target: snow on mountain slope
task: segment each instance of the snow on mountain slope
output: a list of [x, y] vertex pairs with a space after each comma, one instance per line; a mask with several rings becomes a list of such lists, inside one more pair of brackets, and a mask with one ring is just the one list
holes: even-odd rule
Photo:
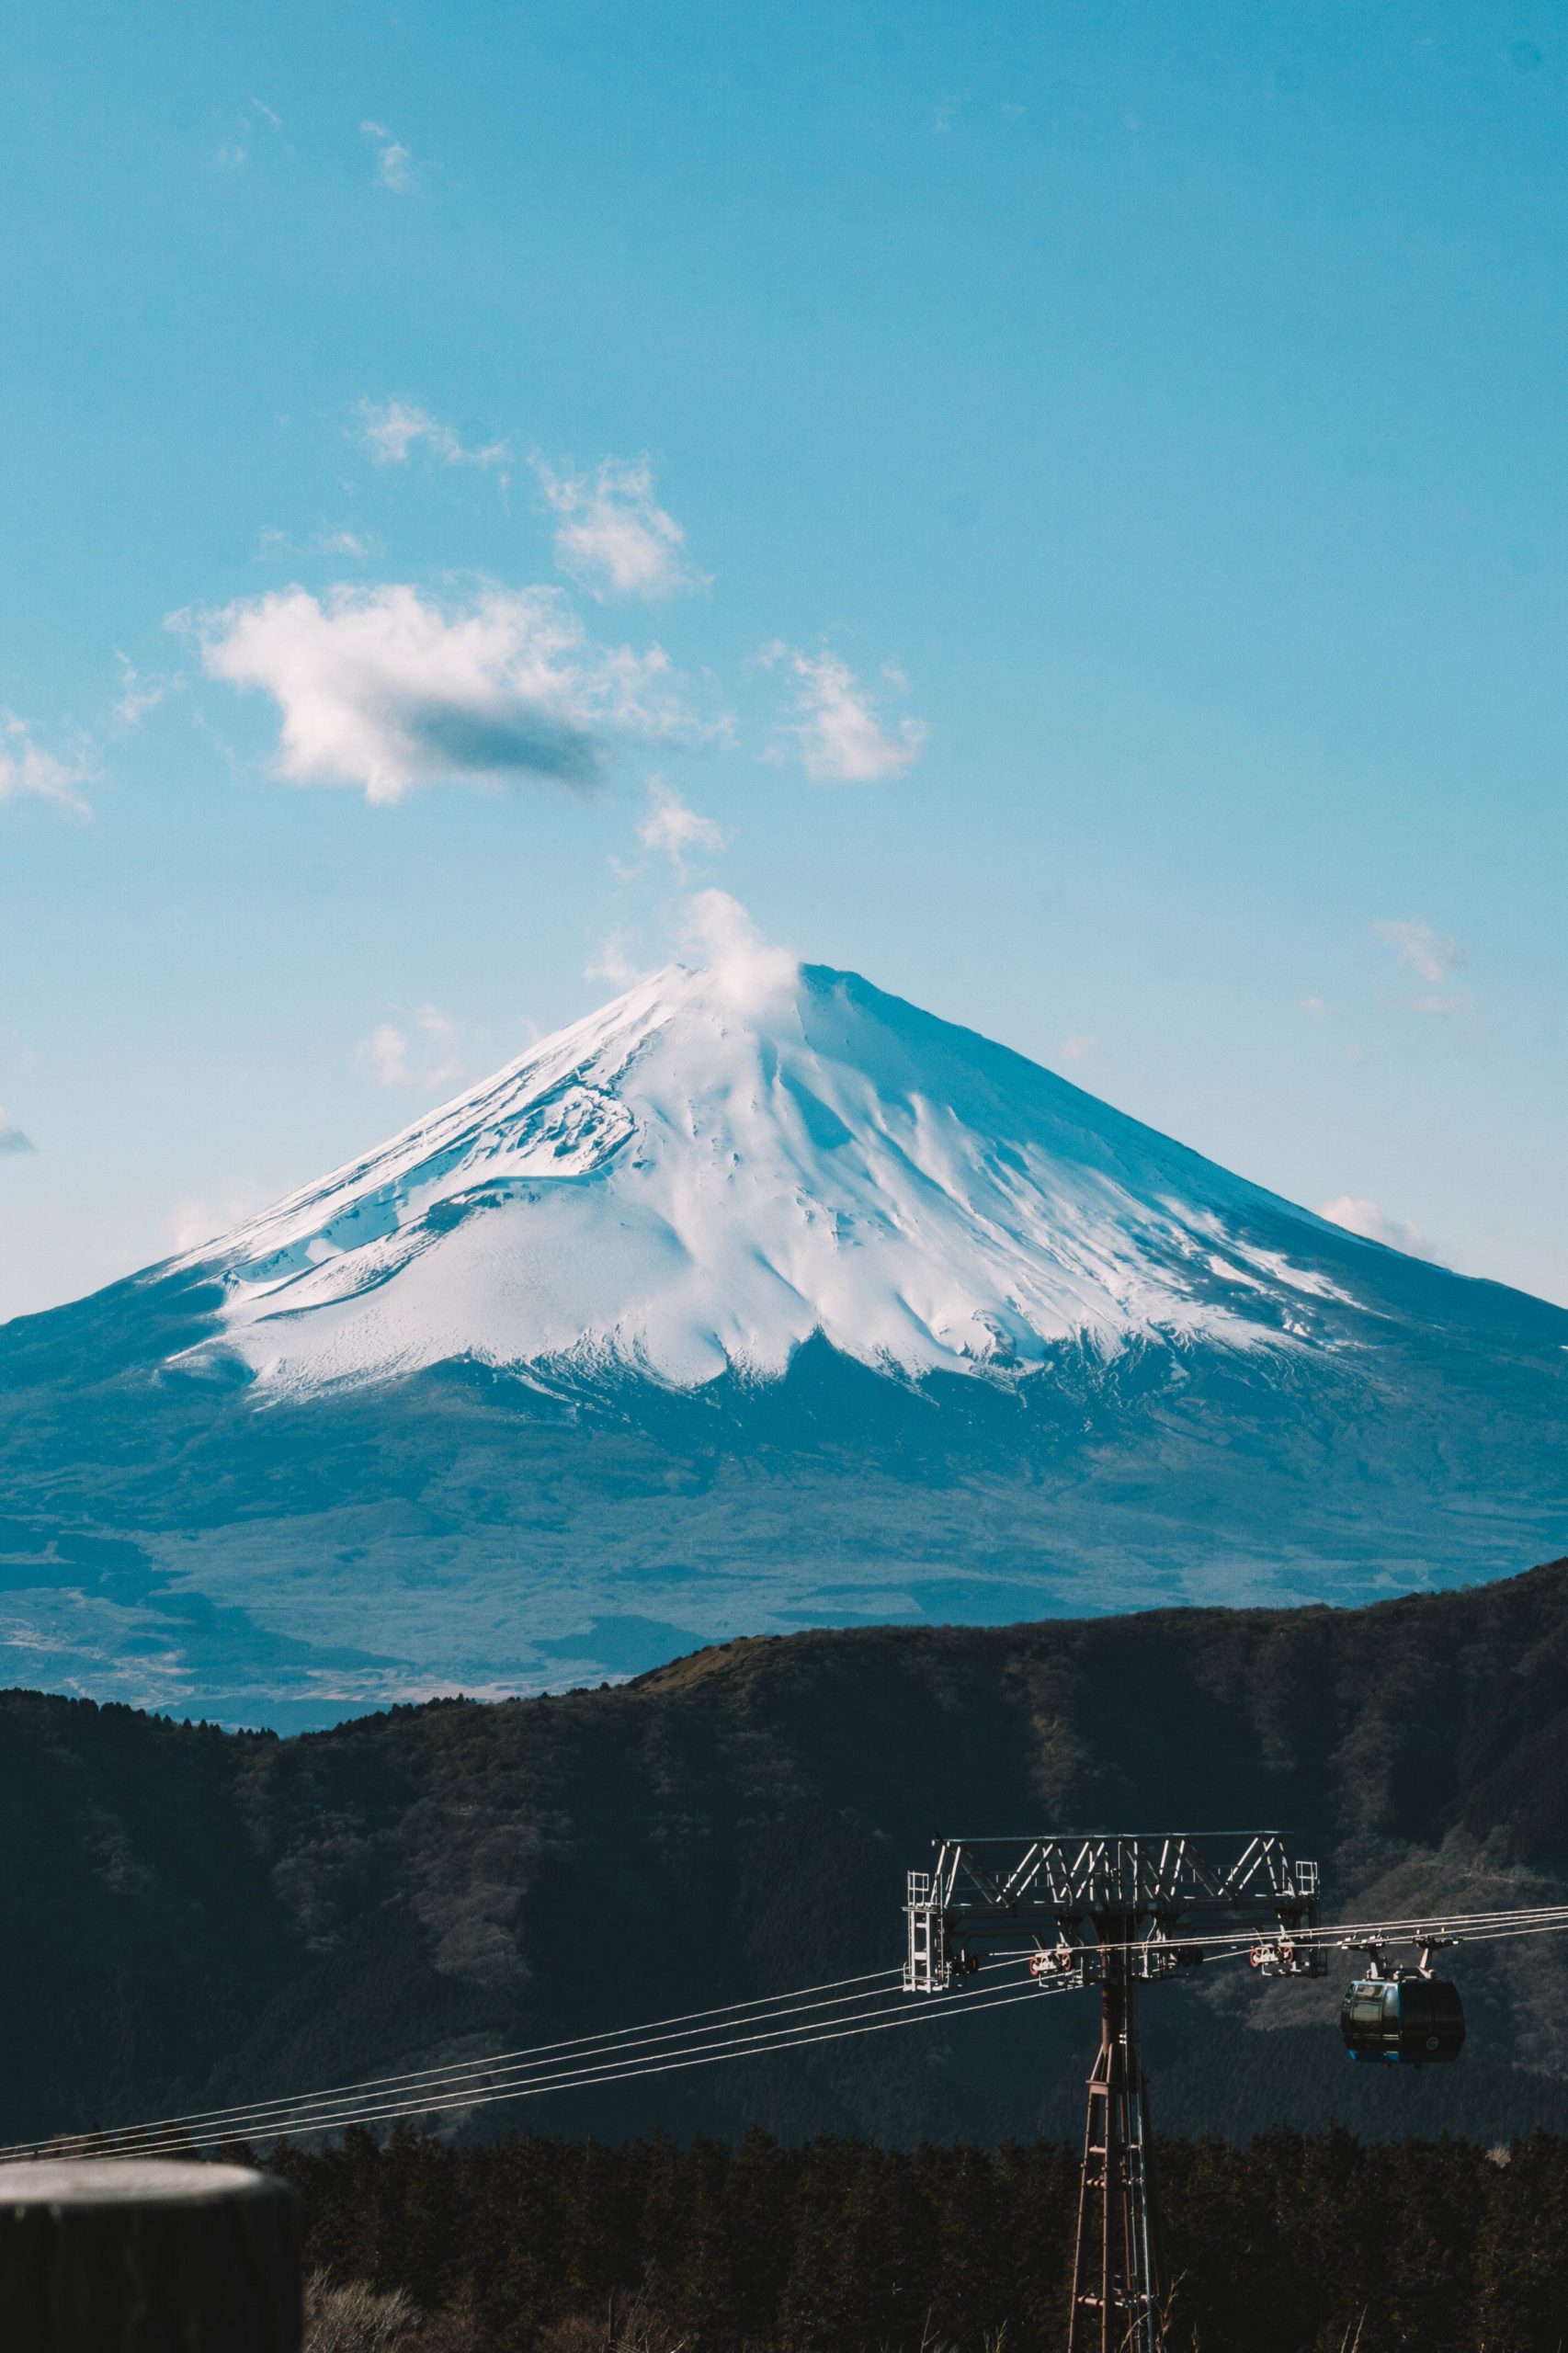
[[1568, 1313], [1363, 1241], [1240, 1180], [1019, 1057], [843, 974], [755, 954], [655, 977], [366, 1156], [204, 1249], [0, 1331], [0, 1621], [14, 1679], [236, 1722], [304, 1725], [436, 1691], [533, 1689], [598, 1680], [729, 1635], [888, 1619], [993, 1622], [1176, 1602], [1335, 1601], [1498, 1575], [1562, 1553], [1568, 1540]]
[[[1027, 1372], [1068, 1341], [1109, 1357], [1134, 1336], [1283, 1349], [1331, 1335], [1323, 1310], [1355, 1302], [1319, 1266], [1327, 1230], [1028, 1063], [844, 974], [759, 959], [710, 972], [667, 969], [372, 1152], [181, 1263], [217, 1273], [225, 1287], [224, 1338], [267, 1382], [295, 1391], [398, 1374], [461, 1356], [497, 1365], [631, 1370], [688, 1389], [732, 1370], [776, 1377], [813, 1334], [860, 1363], [904, 1371]], [[1259, 1245], [1248, 1230], [1283, 1212], [1300, 1224], [1301, 1256]]]

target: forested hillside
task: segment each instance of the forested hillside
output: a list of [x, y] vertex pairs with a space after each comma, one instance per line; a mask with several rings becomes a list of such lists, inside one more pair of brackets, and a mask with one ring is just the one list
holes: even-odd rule
[[[1323, 1866], [1327, 1915], [1557, 1899], [1568, 1893], [1568, 1563], [1486, 1588], [1347, 1611], [1185, 1611], [991, 1631], [875, 1629], [743, 1643], [688, 1657], [624, 1687], [494, 1705], [444, 1701], [290, 1740], [226, 1733], [18, 1691], [0, 1697], [0, 1793], [6, 1868], [0, 1879], [0, 2128], [10, 2138], [256, 2097], [644, 2019], [897, 1962], [904, 1873], [937, 1835], [1083, 1827], [1279, 1827]], [[1366, 2137], [1453, 2130], [1490, 2140], [1568, 2118], [1568, 1957], [1554, 1940], [1527, 1939], [1464, 1962], [1471, 2041], [1457, 2068], [1369, 2081], [1339, 2053], [1334, 1983], [1267, 1985], [1233, 1968], [1151, 1994], [1148, 2009], [1157, 2119], [1164, 2130], [1242, 2134], [1280, 2119], [1315, 2127], [1339, 2117]], [[1075, 2131], [1093, 2021], [1089, 2001], [1071, 2000], [483, 2112], [466, 2130], [579, 2132], [863, 2133], [891, 2143]]]
[[[1076, 2153], [1059, 2143], [891, 2151], [840, 2139], [787, 2150], [756, 2134], [739, 2145], [641, 2143], [617, 2149], [532, 2138], [461, 2153], [409, 2135], [380, 2153], [360, 2136], [327, 2156], [284, 2154], [279, 2164], [304, 2194], [310, 2262], [336, 2281], [402, 2300], [399, 2353], [1061, 2353], [1078, 2186]], [[1485, 2149], [1449, 2141], [1368, 2147], [1339, 2131], [1311, 2138], [1278, 2129], [1247, 2147], [1165, 2143], [1159, 2153], [1178, 2341], [1210, 2353], [1559, 2353], [1568, 2305], [1568, 2143], [1545, 2134]]]

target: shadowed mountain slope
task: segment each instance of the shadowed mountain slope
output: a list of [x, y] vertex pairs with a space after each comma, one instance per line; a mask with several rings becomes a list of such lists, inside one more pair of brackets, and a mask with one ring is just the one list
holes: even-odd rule
[[298, 1727], [455, 1688], [499, 1695], [634, 1671], [698, 1641], [869, 1620], [979, 1622], [1177, 1602], [1346, 1600], [1505, 1574], [1568, 1542], [1568, 1313], [1366, 1243], [1220, 1169], [1027, 1061], [841, 973], [756, 959], [715, 972], [662, 973], [371, 1153], [211, 1245], [70, 1306], [0, 1327], [0, 1613], [21, 1680], [241, 1722]]
[[[502, 1703], [438, 1702], [281, 1742], [17, 1691], [0, 1698], [0, 1806], [9, 1866], [0, 1888], [0, 2130], [11, 2136], [278, 2094], [671, 2015], [898, 1963], [904, 1875], [936, 1836], [1099, 1827], [1278, 1827], [1324, 1868], [1327, 1917], [1562, 1900], [1568, 1893], [1568, 1562], [1494, 1586], [1349, 1611], [1186, 1611], [994, 1630], [868, 1630], [743, 1642], [603, 1690]], [[1471, 2040], [1459, 2066], [1412, 2078], [1351, 2070], [1337, 2047], [1336, 1983], [1266, 1985], [1233, 1968], [1153, 1992], [1148, 2004], [1159, 2120], [1173, 2131], [1344, 2119], [1366, 2134], [1459, 2130], [1489, 2137], [1568, 2118], [1568, 1949], [1538, 1938], [1461, 1957]], [[1092, 1999], [1069, 1996], [1016, 2011], [476, 2113], [472, 2130], [642, 2131], [854, 2131], [896, 2140], [1074, 2129], [1094, 2021]]]

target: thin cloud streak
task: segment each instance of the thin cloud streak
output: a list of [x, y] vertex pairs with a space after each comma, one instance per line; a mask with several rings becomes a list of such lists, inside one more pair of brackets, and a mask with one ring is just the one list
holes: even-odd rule
[[[806, 772], [817, 781], [856, 783], [877, 781], [907, 768], [918, 756], [927, 738], [926, 723], [908, 716], [891, 728], [879, 715], [873, 695], [837, 655], [826, 651], [812, 655], [775, 641], [761, 656], [766, 666], [787, 666], [796, 678], [795, 716], [785, 731], [796, 739]], [[888, 688], [899, 693], [907, 690], [901, 674], [890, 667], [881, 674]]]
[[390, 1089], [413, 1087], [432, 1090], [454, 1084], [463, 1076], [465, 1066], [460, 1024], [433, 1004], [421, 1006], [404, 1027], [389, 1020], [381, 1022], [358, 1049], [358, 1061], [378, 1086]]
[[398, 193], [405, 192], [414, 186], [415, 171], [412, 155], [407, 146], [396, 139], [387, 127], [371, 119], [365, 119], [360, 126], [361, 133], [378, 144], [377, 178], [382, 187]]
[[355, 409], [363, 443], [378, 464], [405, 465], [414, 449], [422, 448], [437, 461], [449, 466], [473, 465], [485, 469], [509, 463], [512, 452], [505, 440], [469, 447], [453, 428], [419, 405], [393, 398], [381, 404], [363, 398]]
[[1316, 1215], [1366, 1240], [1378, 1243], [1405, 1255], [1429, 1260], [1437, 1256], [1431, 1244], [1412, 1222], [1386, 1213], [1373, 1199], [1343, 1194], [1317, 1205]]
[[706, 577], [690, 570], [684, 553], [684, 531], [672, 516], [656, 503], [649, 461], [607, 459], [592, 473], [556, 473], [541, 460], [534, 461], [546, 496], [560, 520], [553, 539], [557, 563], [566, 574], [601, 601], [615, 597], [658, 602], [680, 592], [710, 585]]
[[85, 745], [66, 756], [51, 752], [34, 743], [28, 724], [12, 712], [0, 717], [0, 802], [29, 797], [48, 801], [77, 819], [85, 820], [91, 813], [80, 789], [95, 773]]
[[656, 782], [650, 785], [648, 808], [638, 827], [638, 838], [645, 848], [666, 856], [679, 877], [685, 879], [687, 857], [701, 853], [716, 853], [723, 847], [725, 837], [718, 824], [689, 807], [676, 791]]
[[1373, 924], [1374, 935], [1392, 949], [1400, 962], [1425, 991], [1405, 1000], [1404, 1010], [1432, 1017], [1451, 1017], [1470, 1011], [1473, 1005], [1473, 993], [1453, 983], [1455, 974], [1467, 963], [1466, 949], [1457, 941], [1427, 923], [1407, 919], [1385, 919]]
[[167, 683], [161, 677], [143, 678], [123, 653], [117, 650], [115, 658], [120, 672], [120, 695], [114, 707], [116, 719], [127, 729], [135, 727], [145, 714], [164, 701]]

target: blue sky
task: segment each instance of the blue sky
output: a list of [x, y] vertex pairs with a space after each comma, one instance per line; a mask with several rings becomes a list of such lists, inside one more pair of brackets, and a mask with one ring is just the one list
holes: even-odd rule
[[706, 5], [24, 6], [9, 12], [0, 101], [0, 1315], [44, 1306], [156, 1257], [340, 1161], [680, 947], [694, 891], [730, 892], [767, 935], [1006, 1040], [1253, 1178], [1482, 1272], [1568, 1301], [1563, 1218], [1568, 240], [1568, 31], [1545, 7], [1272, 5], [741, 8]]

